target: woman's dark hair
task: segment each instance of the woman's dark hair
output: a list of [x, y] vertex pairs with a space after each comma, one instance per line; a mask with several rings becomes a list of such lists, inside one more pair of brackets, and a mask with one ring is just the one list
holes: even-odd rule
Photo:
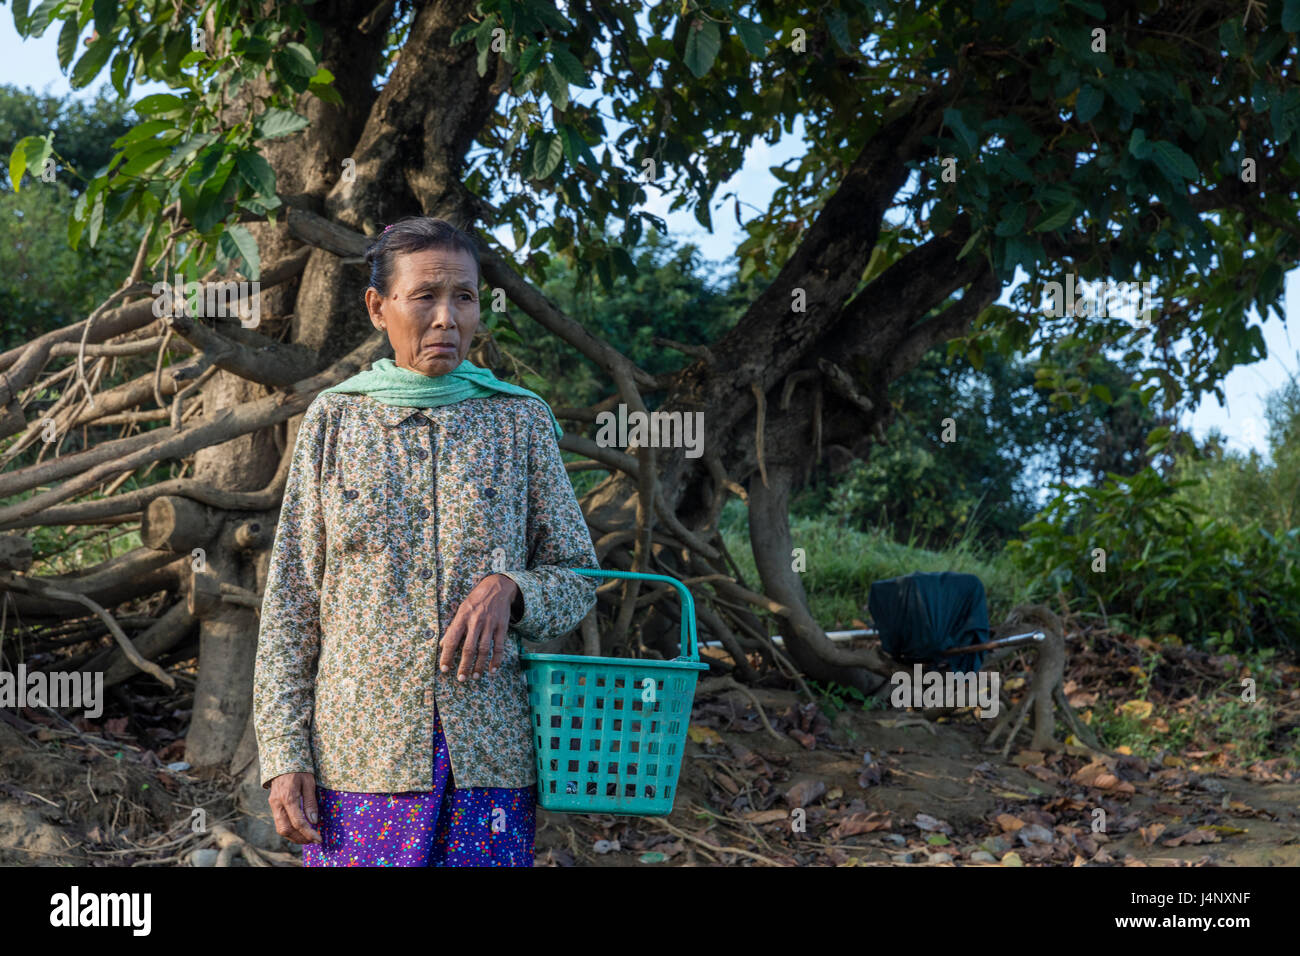
[[370, 268], [370, 285], [382, 295], [387, 295], [396, 257], [433, 248], [459, 249], [468, 252], [474, 260], [477, 274], [482, 274], [477, 245], [470, 235], [441, 219], [421, 216], [408, 216], [392, 224], [368, 246], [364, 257]]

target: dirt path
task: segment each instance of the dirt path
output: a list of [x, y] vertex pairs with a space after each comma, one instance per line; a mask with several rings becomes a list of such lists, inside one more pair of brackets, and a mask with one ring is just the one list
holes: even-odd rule
[[[778, 734], [768, 734], [748, 698], [732, 691], [696, 702], [675, 811], [668, 819], [539, 813], [537, 865], [1054, 865], [1300, 865], [1300, 780], [1277, 773], [1203, 768], [1173, 757], [1157, 768], [1131, 756], [1013, 753], [1010, 760], [980, 750], [986, 727], [969, 717], [936, 724], [899, 711], [846, 711], [833, 722], [792, 692], [756, 691]], [[184, 865], [200, 839], [191, 828], [193, 809], [202, 807], [209, 825], [223, 823], [247, 836], [258, 830], [233, 812], [233, 782], [169, 772], [152, 753], [129, 744], [43, 729], [23, 734], [0, 720], [0, 865]]]
[[[755, 857], [717, 851], [718, 846], [742, 849], [776, 863], [802, 865], [1300, 865], [1300, 782], [1210, 772], [1194, 766], [1152, 768], [1133, 756], [1094, 761], [1088, 751], [1053, 755], [1013, 753], [1011, 761], [979, 749], [985, 728], [969, 718], [934, 725], [900, 712], [845, 712], [833, 723], [807, 720], [811, 750], [784, 733], [779, 741], [764, 733], [749, 702], [738, 695], [698, 705], [684, 775], [673, 814], [665, 820], [541, 814], [537, 854], [541, 865], [762, 865]], [[799, 700], [794, 694], [763, 693], [767, 713], [798, 714]], [[804, 828], [799, 832], [797, 810], [803, 810]]]

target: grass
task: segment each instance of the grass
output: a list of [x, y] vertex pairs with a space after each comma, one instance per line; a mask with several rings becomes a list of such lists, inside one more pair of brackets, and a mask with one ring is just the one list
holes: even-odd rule
[[[814, 616], [827, 630], [851, 628], [854, 620], [866, 620], [868, 591], [873, 582], [917, 571], [931, 572], [950, 571], [976, 574], [985, 585], [991, 621], [1000, 621], [1011, 608], [1026, 599], [1019, 574], [1001, 554], [987, 551], [968, 535], [937, 551], [919, 547], [914, 542], [900, 543], [882, 529], [860, 530], [838, 525], [832, 517], [820, 517], [813, 519], [793, 519], [791, 526], [793, 546], [803, 551], [803, 583]], [[748, 516], [741, 504], [733, 498], [724, 510], [721, 523], [722, 536], [747, 582], [756, 586], [758, 577], [749, 542]]]
[[[1279, 732], [1278, 727], [1282, 714], [1274, 702], [1283, 699], [1288, 691], [1275, 677], [1269, 663], [1276, 651], [1269, 649], [1241, 655], [1256, 681], [1254, 700], [1243, 699], [1243, 687], [1231, 681], [1202, 697], [1155, 703], [1149, 715], [1133, 714], [1122, 707], [1092, 706], [1092, 723], [1103, 745], [1110, 749], [1125, 747], [1136, 756], [1149, 758], [1186, 751], [1224, 752], [1233, 762], [1244, 765], [1281, 756], [1289, 767], [1300, 768], [1300, 727]], [[1142, 670], [1150, 676], [1158, 660], [1158, 653], [1145, 662]], [[1147, 701], [1150, 681], [1147, 677], [1135, 699]]]

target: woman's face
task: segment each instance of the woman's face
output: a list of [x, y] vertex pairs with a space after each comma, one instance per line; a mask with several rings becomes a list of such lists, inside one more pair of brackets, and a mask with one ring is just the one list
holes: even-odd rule
[[477, 268], [472, 256], [464, 250], [449, 247], [424, 250], [396, 256], [388, 295], [382, 296], [373, 286], [366, 290], [366, 304], [374, 327], [386, 331], [394, 352], [396, 365], [430, 376], [439, 376], [453, 371], [467, 355], [480, 320]]

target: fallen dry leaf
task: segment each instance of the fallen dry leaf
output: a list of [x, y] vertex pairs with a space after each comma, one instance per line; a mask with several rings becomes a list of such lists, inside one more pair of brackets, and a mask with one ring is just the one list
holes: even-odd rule
[[842, 818], [838, 826], [832, 831], [834, 839], [891, 828], [891, 823], [888, 812], [878, 812], [874, 811], [867, 813], [855, 813]]
[[807, 807], [822, 797], [827, 792], [827, 786], [823, 780], [804, 780], [791, 787], [786, 793], [784, 798], [790, 807]]
[[760, 825], [776, 822], [783, 822], [789, 818], [789, 811], [778, 809], [771, 809], [763, 811], [749, 811], [741, 815], [743, 820]]
[[1004, 832], [1014, 833], [1026, 825], [1026, 822], [1017, 817], [1010, 814], [1003, 813], [996, 816], [996, 821]]
[[1221, 842], [1220, 836], [1211, 829], [1199, 828], [1187, 832], [1178, 837], [1162, 841], [1162, 846], [1173, 847]]
[[1146, 827], [1139, 828], [1139, 833], [1144, 844], [1148, 846], [1152, 846], [1158, 837], [1166, 830], [1166, 826], [1161, 823], [1154, 823]]
[[1046, 755], [1041, 751], [1021, 750], [1011, 759], [1011, 763], [1019, 767], [1024, 768], [1029, 766], [1042, 765]]
[[688, 727], [688, 737], [693, 741], [700, 744], [722, 744], [724, 741], [719, 733], [711, 728], [700, 725], [693, 724]]
[[798, 742], [802, 746], [806, 749], [811, 750], [815, 748], [816, 744], [815, 737], [811, 734], [795, 728], [792, 728], [787, 731], [788, 735]]
[[917, 813], [914, 822], [919, 829], [929, 832], [940, 832], [948, 834], [952, 834], [953, 830], [950, 824], [925, 813]]

